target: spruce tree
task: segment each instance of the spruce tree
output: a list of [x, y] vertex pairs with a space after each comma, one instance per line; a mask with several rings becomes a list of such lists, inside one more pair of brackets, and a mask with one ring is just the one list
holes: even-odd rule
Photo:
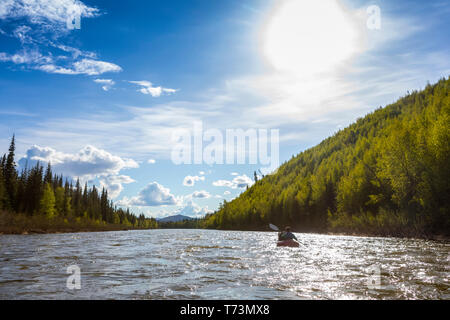
[[83, 213], [81, 205], [81, 192], [82, 194], [79, 178], [77, 178], [77, 179], [74, 192], [73, 199], [72, 207], [74, 208], [75, 214], [76, 217], [80, 217], [83, 216]]
[[51, 164], [52, 163], [48, 162], [47, 167], [44, 178], [44, 184], [48, 184], [46, 183], [52, 184], [52, 173]]
[[108, 203], [107, 194], [105, 189], [103, 186], [102, 190], [100, 203], [101, 209], [101, 217], [103, 221], [107, 221], [107, 220], [108, 212], [107, 214], [108, 207]]
[[4, 175], [5, 185], [7, 196], [7, 206], [6, 204], [7, 209], [14, 210], [15, 208], [15, 201], [17, 182], [17, 176], [16, 165], [14, 160], [15, 156], [15, 136], [13, 135], [12, 139], [10, 144], [9, 151], [4, 168]]
[[0, 210], [4, 208], [5, 208], [7, 194], [6, 193], [5, 185], [3, 175], [3, 169], [0, 164]]

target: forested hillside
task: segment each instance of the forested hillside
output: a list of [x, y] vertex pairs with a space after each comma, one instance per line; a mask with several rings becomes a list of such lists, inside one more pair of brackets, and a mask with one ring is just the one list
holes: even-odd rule
[[297, 231], [328, 231], [367, 234], [409, 236], [420, 236], [434, 234], [450, 234], [450, 224], [450, 82], [450, 78], [441, 80], [434, 85], [428, 85], [423, 91], [413, 92], [384, 108], [380, 108], [312, 148], [302, 152], [281, 166], [277, 172], [258, 181], [239, 197], [222, 205], [215, 214], [209, 215], [203, 222], [203, 227], [227, 229], [259, 229], [271, 222], [280, 225], [291, 225]]
[[114, 206], [113, 202], [109, 200], [107, 190], [103, 188], [100, 193], [95, 186], [88, 188], [87, 183], [82, 187], [78, 179], [73, 186], [72, 180], [64, 179], [62, 175], [53, 174], [50, 162], [45, 169], [39, 162], [32, 168], [25, 167], [19, 172], [16, 167], [15, 160], [15, 140], [13, 136], [8, 154], [0, 158], [0, 232], [16, 233], [37, 230], [41, 232], [56, 231], [80, 231], [109, 230], [129, 228], [157, 228], [157, 220], [145, 218], [143, 214], [137, 216]]

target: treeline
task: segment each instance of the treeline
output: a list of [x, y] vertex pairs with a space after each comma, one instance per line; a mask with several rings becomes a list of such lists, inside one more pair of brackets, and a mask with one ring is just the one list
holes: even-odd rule
[[233, 201], [223, 203], [215, 214], [207, 216], [202, 223], [203, 227], [225, 229], [252, 229], [265, 228], [269, 222], [280, 225], [291, 225], [298, 231], [327, 232], [327, 231], [378, 235], [409, 236], [449, 235], [450, 231], [450, 79], [445, 78], [433, 85], [427, 85], [423, 91], [414, 91], [387, 107], [378, 109], [314, 147], [301, 153], [282, 165], [276, 173], [263, 178]]
[[190, 218], [192, 219], [181, 220], [183, 221], [169, 222], [158, 222], [158, 227], [162, 229], [199, 229], [204, 228], [204, 219], [198, 218]]
[[7, 224], [24, 224], [33, 227], [31, 220], [36, 224], [35, 228], [47, 227], [53, 224], [59, 227], [79, 225], [86, 228], [95, 227], [95, 231], [103, 226], [105, 230], [112, 229], [107, 226], [115, 226], [121, 228], [157, 228], [157, 220], [147, 218], [142, 214], [137, 216], [126, 210], [116, 207], [108, 197], [108, 191], [104, 188], [100, 191], [94, 185], [89, 189], [87, 183], [82, 187], [78, 178], [74, 186], [72, 180], [66, 179], [61, 175], [53, 174], [50, 162], [45, 168], [40, 162], [29, 169], [27, 164], [20, 172], [16, 169], [15, 156], [15, 139], [13, 135], [8, 154], [3, 155], [0, 162], [0, 211], [3, 212], [0, 227], [6, 228], [15, 226]]

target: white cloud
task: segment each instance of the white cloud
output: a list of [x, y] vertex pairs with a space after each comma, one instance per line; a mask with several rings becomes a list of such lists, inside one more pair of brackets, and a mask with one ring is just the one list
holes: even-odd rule
[[78, 152], [73, 154], [60, 152], [50, 147], [42, 147], [35, 145], [26, 151], [26, 155], [19, 160], [19, 164], [22, 168], [27, 161], [29, 166], [33, 165], [38, 161], [47, 163], [51, 163], [54, 171], [73, 177], [92, 177], [116, 175], [123, 169], [128, 168], [136, 168], [139, 166], [134, 160], [118, 157], [104, 150], [89, 145], [85, 147]]
[[228, 191], [224, 191], [224, 195], [230, 195], [231, 193], [231, 192], [227, 190]]
[[89, 59], [83, 59], [80, 61], [78, 61], [73, 64], [74, 68], [74, 72], [78, 74], [97, 75], [102, 74], [106, 72], [118, 72], [122, 70], [118, 65], [108, 62]]
[[[35, 69], [49, 73], [60, 74], [72, 75], [75, 74], [74, 70], [68, 68], [57, 66], [53, 64], [46, 64], [42, 65], [38, 65], [33, 68]], [[34, 61], [33, 61], [33, 62], [37, 63]]]
[[138, 85], [142, 87], [138, 90], [144, 94], [149, 94], [153, 97], [160, 97], [163, 93], [170, 94], [174, 93], [178, 91], [177, 89], [164, 88], [160, 86], [154, 87], [152, 83], [148, 81], [142, 80], [144, 81], [128, 81], [131, 83]]
[[117, 72], [122, 71], [121, 67], [115, 64], [108, 62], [96, 60], [88, 59], [83, 59], [72, 64], [74, 65], [67, 67], [60, 67], [53, 64], [46, 64], [37, 66], [34, 68], [49, 73], [63, 74], [74, 75], [84, 74], [89, 75], [99, 75], [108, 72]]
[[96, 53], [87, 51], [83, 51], [77, 48], [62, 44], [58, 43], [55, 43], [51, 42], [50, 45], [63, 51], [67, 53], [71, 53], [73, 57], [73, 58], [84, 57], [95, 59], [97, 57]]
[[[42, 55], [37, 48], [30, 49], [25, 48], [14, 54], [9, 54], [4, 52], [0, 52], [0, 61], [5, 62], [11, 62], [15, 64], [24, 64], [28, 66], [32, 69], [43, 71], [49, 73], [59, 74], [76, 75], [82, 74], [91, 75], [98, 75], [109, 72], [118, 72], [123, 71], [121, 67], [113, 63], [88, 58], [84, 58], [71, 64], [66, 64], [62, 66], [57, 65], [55, 59], [52, 55]], [[83, 55], [90, 55], [87, 53], [83, 53]], [[114, 82], [112, 80], [108, 80], [112, 82], [111, 86]], [[97, 79], [100, 80], [106, 80], [108, 79]]]
[[186, 176], [183, 181], [183, 185], [186, 186], [190, 187], [194, 186], [196, 181], [204, 181], [205, 179], [205, 177], [203, 176]]
[[127, 184], [135, 182], [135, 180], [128, 176], [124, 175], [110, 175], [99, 179], [100, 181], [101, 186], [106, 188], [108, 192], [108, 195], [113, 199], [114, 199], [119, 196], [119, 195], [123, 190], [123, 184]]
[[199, 218], [209, 213], [212, 213], [213, 211], [208, 209], [208, 207], [201, 207], [195, 203], [191, 200], [189, 200], [183, 207], [179, 209], [174, 211], [171, 215], [176, 215], [178, 214], [187, 216], [195, 218]]
[[102, 89], [105, 91], [109, 91], [111, 88], [115, 83], [112, 79], [93, 79], [94, 82], [102, 85]]
[[213, 186], [220, 187], [226, 187], [233, 188], [234, 185], [233, 185], [232, 181], [226, 180], [218, 180], [216, 181], [212, 182]]
[[205, 172], [203, 171], [199, 171], [199, 175], [205, 175]]
[[155, 164], [156, 162], [156, 160], [154, 159], [150, 159], [146, 162], [150, 164]]
[[244, 174], [245, 175], [235, 177], [232, 181], [226, 180], [218, 180], [213, 182], [213, 186], [220, 187], [226, 187], [234, 189], [239, 188], [244, 188], [253, 184], [253, 182], [248, 176]]
[[76, 0], [3, 0], [0, 4], [0, 19], [11, 18], [25, 18], [34, 24], [55, 24], [66, 25], [67, 18], [75, 14], [85, 18], [94, 17], [99, 15], [99, 9], [87, 6], [82, 1]]
[[34, 166], [38, 161], [42, 163], [51, 163], [53, 172], [58, 174], [62, 174], [71, 178], [79, 178], [83, 183], [98, 178], [101, 185], [107, 189], [112, 199], [117, 197], [123, 189], [122, 184], [127, 184], [135, 181], [126, 175], [118, 175], [122, 169], [135, 168], [139, 166], [134, 160], [116, 156], [106, 151], [89, 145], [80, 150], [78, 153], [63, 153], [49, 147], [42, 147], [35, 145], [26, 151], [25, 156], [19, 159], [18, 163], [21, 168]]
[[[183, 105], [175, 102], [171, 105], [159, 105], [149, 108], [123, 107], [126, 114], [106, 111], [99, 114], [87, 113], [84, 117], [50, 118], [46, 121], [35, 122], [34, 126], [25, 127], [20, 130], [20, 135], [23, 141], [30, 144], [50, 144], [60, 149], [75, 147], [88, 141], [92, 144], [100, 146], [124, 155], [131, 154], [147, 159], [149, 154], [157, 154], [170, 160], [170, 153], [173, 147], [172, 134], [177, 128], [190, 127], [195, 120], [201, 118], [203, 111], [194, 109], [189, 105]], [[219, 115], [214, 111], [206, 111], [212, 115]]]
[[8, 54], [4, 52], [0, 52], [0, 61], [5, 62], [11, 62], [15, 64], [32, 64], [30, 63], [43, 64], [50, 63], [54, 60], [50, 57], [44, 56], [36, 50], [24, 50], [14, 54]]
[[231, 175], [234, 176], [238, 176], [239, 174], [235, 172], [232, 172]]
[[[0, 52], [0, 61], [23, 65], [27, 68], [56, 74], [77, 75], [81, 74], [92, 75], [97, 75], [109, 72], [118, 72], [122, 70], [120, 66], [112, 63], [96, 59], [96, 54], [66, 45], [62, 41], [71, 31], [67, 26], [67, 21], [75, 17], [90, 18], [100, 15], [100, 11], [96, 8], [87, 6], [81, 0], [3, 0], [0, 4], [0, 26], [7, 25], [1, 33], [5, 36], [17, 39], [21, 45], [21, 50], [13, 54]], [[44, 56], [41, 52], [45, 52]]]
[[238, 176], [232, 180], [235, 185], [239, 188], [244, 188], [253, 184], [253, 180], [248, 177], [248, 176], [244, 174], [245, 175], [239, 176]]
[[209, 198], [211, 197], [210, 193], [204, 190], [200, 190], [202, 191], [196, 191], [191, 195], [193, 199], [194, 198]]
[[180, 200], [170, 193], [170, 189], [164, 187], [157, 182], [153, 182], [148, 184], [145, 188], [140, 191], [137, 196], [129, 198], [125, 197], [116, 204], [123, 206], [139, 206], [137, 207], [146, 206], [156, 206], [171, 205], [175, 205], [179, 204]]

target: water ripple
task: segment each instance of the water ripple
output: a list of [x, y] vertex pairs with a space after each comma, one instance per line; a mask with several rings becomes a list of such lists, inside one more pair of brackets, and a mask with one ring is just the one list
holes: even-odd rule
[[[148, 230], [140, 231], [71, 234], [35, 235], [0, 235], [0, 299], [246, 299], [450, 299], [449, 257], [450, 247], [449, 242], [387, 238], [374, 238], [309, 234], [299, 234], [300, 248], [276, 248], [274, 233], [197, 230]], [[81, 290], [70, 290], [66, 288], [67, 268], [71, 265], [78, 265], [81, 271]], [[375, 267], [379, 269], [379, 277], [371, 271]]]

